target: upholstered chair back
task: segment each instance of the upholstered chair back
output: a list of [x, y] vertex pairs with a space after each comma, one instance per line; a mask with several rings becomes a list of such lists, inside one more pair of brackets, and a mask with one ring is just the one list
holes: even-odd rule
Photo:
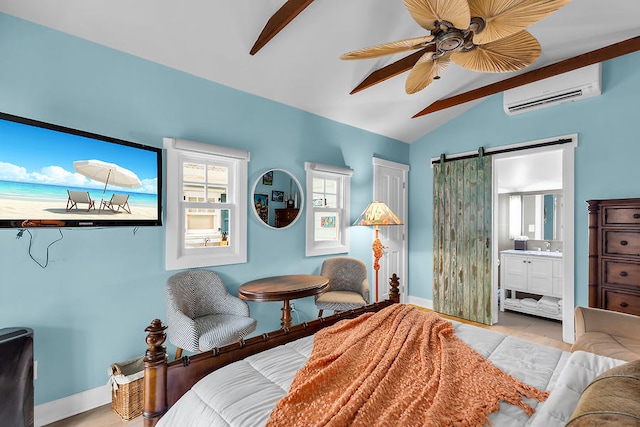
[[349, 291], [358, 293], [362, 295], [365, 301], [369, 302], [369, 290], [366, 267], [362, 261], [354, 258], [346, 257], [334, 257], [324, 261], [321, 268], [321, 275], [329, 278], [329, 285], [327, 291]]
[[167, 303], [191, 319], [212, 314], [235, 314], [248, 316], [249, 312], [247, 304], [240, 301], [239, 305], [237, 299], [228, 293], [221, 278], [214, 271], [197, 269], [182, 272], [170, 277], [167, 283]]

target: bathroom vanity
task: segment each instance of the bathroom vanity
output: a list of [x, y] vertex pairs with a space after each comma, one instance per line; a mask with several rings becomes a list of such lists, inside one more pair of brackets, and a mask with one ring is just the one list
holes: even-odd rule
[[562, 319], [563, 265], [562, 253], [557, 251], [533, 250], [505, 250], [500, 252], [501, 270], [500, 268], [501, 298], [500, 311], [511, 310], [559, 320]]

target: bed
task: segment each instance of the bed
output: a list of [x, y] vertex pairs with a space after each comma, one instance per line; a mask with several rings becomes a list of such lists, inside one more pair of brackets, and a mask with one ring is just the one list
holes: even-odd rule
[[[337, 328], [336, 322], [388, 311], [397, 305], [397, 295], [391, 294], [393, 299], [295, 326], [256, 337], [225, 347], [167, 363], [167, 354], [162, 344], [166, 338], [163, 324], [156, 318], [147, 329], [147, 343], [149, 347], [145, 356], [145, 384], [144, 427], [189, 426], [266, 426], [273, 411], [288, 393], [295, 376], [307, 363], [314, 345], [315, 334], [327, 327]], [[521, 407], [502, 402], [498, 410], [489, 415], [489, 422], [497, 427], [534, 426], [564, 426], [570, 418], [582, 391], [597, 375], [623, 363], [619, 360], [580, 351], [573, 353], [529, 342], [463, 323], [451, 322], [455, 336], [474, 350], [493, 365], [521, 382], [543, 391], [551, 391], [545, 401], [529, 398], [522, 399], [536, 411], [529, 417]], [[292, 417], [291, 422], [280, 425], [307, 425]]]

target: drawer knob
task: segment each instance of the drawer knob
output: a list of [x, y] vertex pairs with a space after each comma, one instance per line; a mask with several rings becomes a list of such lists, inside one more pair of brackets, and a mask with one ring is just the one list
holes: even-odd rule
[[625, 271], [621, 271], [620, 274], [620, 276], [625, 277], [629, 276], [627, 275], [629, 274]]
[[639, 219], [640, 217], [640, 213], [635, 213], [634, 215], [633, 213], [633, 218], [635, 219]]
[[628, 305], [629, 304], [625, 302], [621, 302], [620, 305], [621, 307], [626, 308]]
[[619, 243], [623, 246], [624, 246], [628, 245], [628, 241], [624, 240], [623, 240]]

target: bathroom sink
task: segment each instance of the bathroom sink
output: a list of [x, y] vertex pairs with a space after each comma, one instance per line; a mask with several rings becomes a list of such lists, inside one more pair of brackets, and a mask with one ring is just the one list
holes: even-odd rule
[[503, 253], [513, 254], [517, 255], [538, 256], [542, 256], [558, 258], [562, 258], [563, 254], [562, 252], [553, 251], [537, 250], [516, 250], [510, 249], [512, 250], [507, 250], [501, 252]]

